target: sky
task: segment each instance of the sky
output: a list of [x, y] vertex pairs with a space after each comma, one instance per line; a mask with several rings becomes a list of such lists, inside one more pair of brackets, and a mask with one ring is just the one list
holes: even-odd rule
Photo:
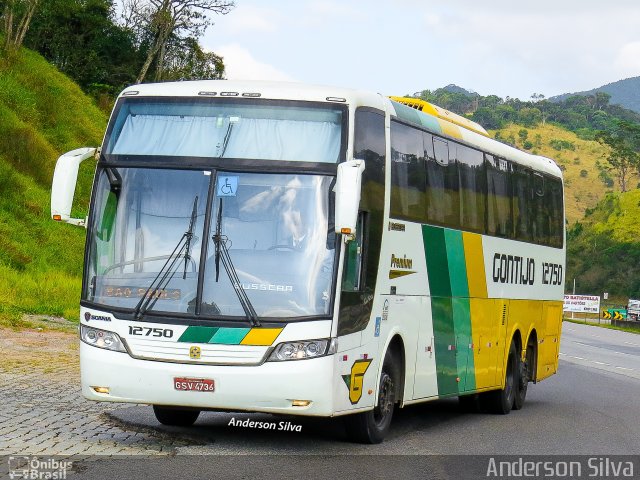
[[201, 41], [203, 47], [224, 57], [227, 78], [302, 82], [368, 90], [388, 95], [403, 95], [453, 84], [485, 95], [529, 99], [535, 93], [550, 96], [592, 89], [614, 81], [640, 75], [640, 0], [537, 0], [533, 2], [512, 0], [281, 0], [235, 0], [236, 6], [228, 15], [216, 15]]

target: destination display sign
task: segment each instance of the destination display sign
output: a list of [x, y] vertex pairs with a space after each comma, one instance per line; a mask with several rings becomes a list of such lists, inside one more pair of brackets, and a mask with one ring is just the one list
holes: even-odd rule
[[564, 295], [564, 302], [563, 311], [567, 312], [586, 313], [593, 313], [598, 314], [600, 307], [600, 296], [572, 295]]

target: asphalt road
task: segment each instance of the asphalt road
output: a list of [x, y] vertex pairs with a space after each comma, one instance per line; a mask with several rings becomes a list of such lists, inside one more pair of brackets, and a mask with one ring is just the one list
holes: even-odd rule
[[[380, 445], [355, 445], [347, 442], [340, 420], [272, 416], [265, 414], [203, 412], [194, 427], [187, 429], [161, 426], [156, 422], [150, 407], [131, 407], [117, 410], [108, 414], [124, 424], [186, 435], [193, 439], [193, 444], [178, 447], [177, 454], [266, 455], [308, 454], [337, 455], [347, 454], [390, 455], [528, 454], [575, 454], [590, 455], [611, 454], [640, 455], [640, 335], [588, 326], [564, 323], [561, 345], [559, 373], [536, 385], [530, 385], [524, 410], [512, 411], [508, 416], [464, 413], [460, 410], [457, 399], [440, 400], [397, 410], [389, 437]], [[229, 425], [232, 420], [282, 421], [301, 426], [301, 431], [268, 431]]]
[[[73, 469], [66, 478], [98, 479], [113, 478], [142, 479], [156, 478], [267, 479], [373, 479], [382, 478], [439, 479], [518, 478], [514, 476], [490, 474], [490, 462], [546, 462], [554, 467], [555, 476], [533, 475], [538, 478], [621, 478], [610, 470], [595, 470], [590, 465], [625, 465], [627, 478], [640, 478], [640, 335], [566, 323], [562, 335], [559, 373], [537, 385], [530, 385], [525, 408], [505, 416], [462, 412], [456, 399], [436, 401], [397, 410], [389, 437], [381, 445], [358, 445], [347, 442], [340, 420], [285, 417], [257, 414], [204, 412], [192, 428], [164, 427], [156, 422], [150, 407], [133, 406], [104, 412], [118, 431], [146, 438], [179, 439], [168, 457], [72, 457]], [[229, 425], [231, 418], [237, 420], [288, 421], [302, 431], [268, 431]], [[581, 470], [568, 472], [560, 468], [568, 462], [580, 463]]]

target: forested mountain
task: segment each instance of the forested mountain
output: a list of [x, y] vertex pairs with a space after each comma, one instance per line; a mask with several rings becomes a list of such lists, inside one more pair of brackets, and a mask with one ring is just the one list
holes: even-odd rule
[[632, 77], [630, 78], [614, 82], [586, 91], [574, 93], [569, 93], [551, 97], [549, 100], [553, 102], [561, 102], [573, 96], [593, 96], [598, 92], [603, 92], [610, 95], [610, 104], [619, 105], [630, 110], [640, 113], [640, 77]]

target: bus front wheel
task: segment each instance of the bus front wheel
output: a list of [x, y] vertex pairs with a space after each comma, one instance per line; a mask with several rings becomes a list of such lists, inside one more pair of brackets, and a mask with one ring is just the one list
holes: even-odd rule
[[200, 410], [193, 410], [173, 408], [154, 405], [153, 410], [156, 418], [162, 425], [177, 426], [191, 426], [197, 419], [200, 413]]
[[354, 442], [368, 444], [377, 444], [382, 442], [389, 430], [396, 402], [398, 398], [397, 393], [401, 375], [398, 361], [394, 357], [390, 350], [385, 357], [381, 374], [378, 395], [378, 405], [372, 410], [365, 412], [348, 415], [344, 419], [348, 439]]

